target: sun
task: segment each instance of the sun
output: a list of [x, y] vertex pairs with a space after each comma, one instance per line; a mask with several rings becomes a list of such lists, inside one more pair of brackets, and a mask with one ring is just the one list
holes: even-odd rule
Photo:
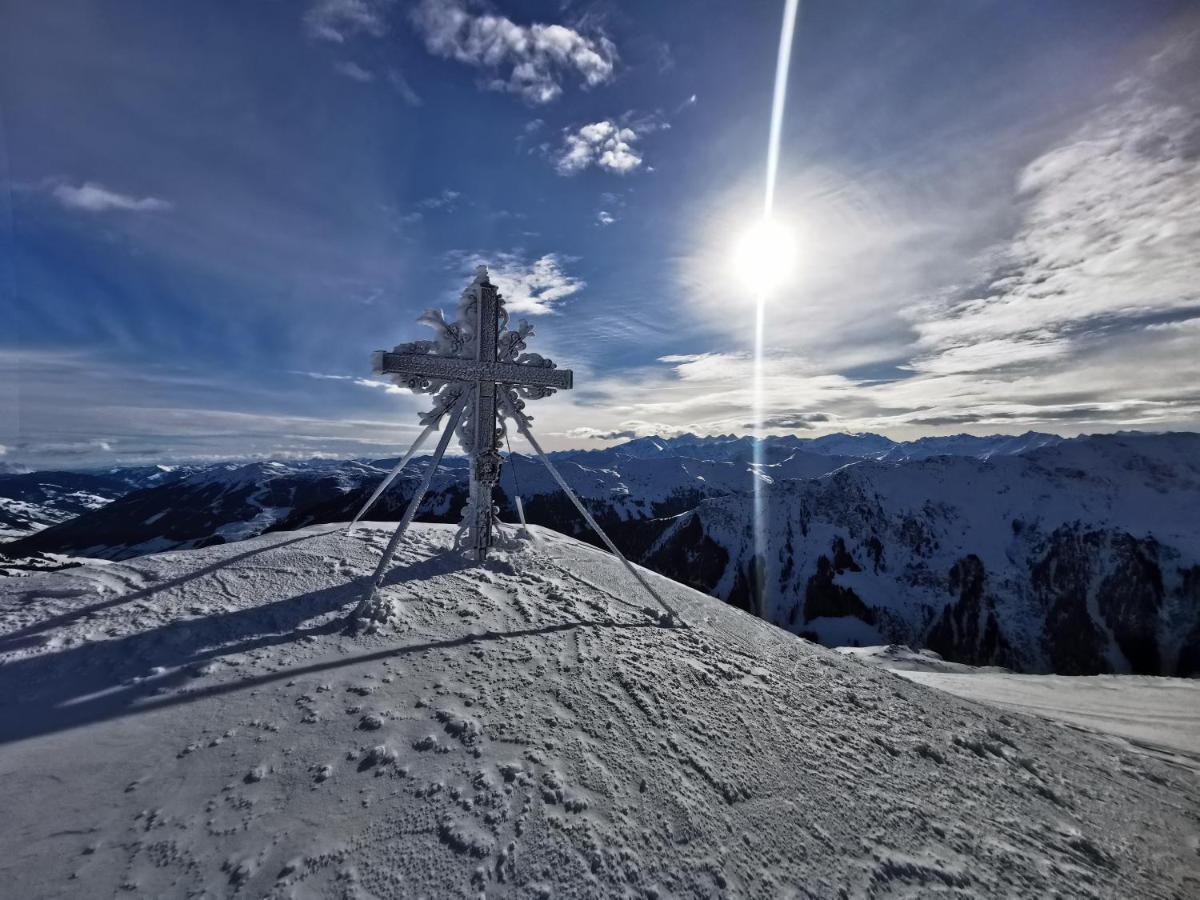
[[788, 281], [795, 270], [796, 245], [792, 231], [777, 219], [764, 217], [745, 231], [734, 248], [731, 262], [732, 274], [738, 283], [756, 295], [769, 295]]

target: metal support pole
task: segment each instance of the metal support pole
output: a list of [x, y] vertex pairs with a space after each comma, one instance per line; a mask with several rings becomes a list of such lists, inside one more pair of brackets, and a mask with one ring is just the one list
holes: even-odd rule
[[672, 620], [686, 627], [686, 623], [679, 615], [651, 586], [646, 580], [626, 558], [601, 528], [554, 466], [532, 434], [525, 416], [505, 400], [503, 404], [508, 413], [512, 416], [522, 434], [530, 444], [559, 486], [564, 491], [590, 527], [594, 530], [610, 550], [658, 604], [665, 610]]
[[465, 399], [459, 401], [454, 408], [449, 421], [438, 443], [428, 468], [418, 488], [386, 548], [372, 577], [368, 588], [355, 612], [356, 618], [364, 614], [381, 583], [387, 567], [403, 535], [411, 523], [428, 489], [434, 473], [438, 467], [457, 426], [465, 403]]
[[440, 416], [427, 426], [415, 440], [406, 453], [398, 463], [377, 487], [371, 496], [355, 516], [348, 526], [346, 534], [350, 535], [361, 518], [372, 506], [438, 426], [441, 420]]
[[515, 503], [521, 525], [522, 533], [526, 536], [531, 536], [526, 521], [522, 500], [519, 494], [515, 496]]

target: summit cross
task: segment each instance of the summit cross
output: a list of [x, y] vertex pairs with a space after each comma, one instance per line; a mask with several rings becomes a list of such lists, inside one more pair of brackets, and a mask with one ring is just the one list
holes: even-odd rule
[[[353, 618], [358, 622], [388, 617], [387, 606], [378, 593], [393, 555], [416, 514], [452, 437], [456, 434], [469, 459], [469, 499], [456, 539], [457, 546], [482, 562], [496, 541], [499, 522], [492, 494], [499, 479], [502, 460], [498, 447], [506, 434], [505, 419], [511, 419], [576, 510], [648, 594], [662, 607], [660, 623], [686, 625], [676, 612], [619, 550], [551, 461], [531, 431], [530, 418], [524, 412], [525, 400], [542, 398], [573, 386], [573, 374], [538, 354], [523, 352], [534, 329], [523, 320], [511, 330], [503, 299], [490, 280], [486, 266], [479, 266], [472, 282], [460, 297], [456, 321], [448, 322], [440, 310], [427, 310], [418, 321], [435, 328], [436, 340], [416, 341], [372, 354], [373, 371], [410, 390], [433, 395], [433, 407], [419, 417], [424, 429], [392, 471], [383, 479], [349, 525], [351, 531], [447, 415], [448, 422], [420, 482], [379, 561]], [[525, 525], [521, 497], [515, 496], [517, 511]]]
[[447, 322], [439, 310], [429, 310], [419, 320], [439, 333], [435, 341], [416, 341], [372, 354], [373, 373], [392, 376], [395, 382], [416, 392], [435, 394], [435, 407], [421, 419], [429, 431], [446, 412], [462, 407], [457, 427], [462, 447], [469, 457], [469, 501], [460, 530], [460, 545], [482, 561], [494, 542], [493, 490], [499, 479], [502, 460], [499, 449], [505, 430], [498, 405], [519, 411], [525, 406], [523, 399], [536, 399], [573, 386], [573, 373], [534, 353], [523, 353], [526, 339], [534, 329], [522, 320], [515, 330], [507, 330], [508, 316], [502, 296], [490, 280], [486, 266], [478, 266], [472, 284], [462, 293], [456, 322]]

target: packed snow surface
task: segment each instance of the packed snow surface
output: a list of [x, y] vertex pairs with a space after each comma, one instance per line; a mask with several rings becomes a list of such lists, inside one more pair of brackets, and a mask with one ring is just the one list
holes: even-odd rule
[[1067, 676], [1014, 674], [998, 667], [977, 667], [946, 661], [933, 651], [893, 645], [865, 647], [838, 647], [839, 652], [894, 671], [914, 681], [967, 699], [994, 704], [1007, 709], [1036, 714], [1119, 739], [1133, 749], [1162, 754], [1177, 763], [1200, 770], [1200, 680], [1132, 675]]
[[349, 536], [330, 526], [0, 582], [0, 876], [23, 897], [328, 896], [712, 897], [723, 896], [1196, 896], [1200, 891], [1200, 812], [1196, 771], [1046, 720], [958, 699], [802, 640], [701, 594], [647, 574], [691, 626], [666, 629], [613, 557], [549, 531], [477, 568], [450, 552], [452, 527], [415, 525], [382, 589], [392, 617], [364, 633], [348, 634], [345, 621], [392, 528], [379, 523]]

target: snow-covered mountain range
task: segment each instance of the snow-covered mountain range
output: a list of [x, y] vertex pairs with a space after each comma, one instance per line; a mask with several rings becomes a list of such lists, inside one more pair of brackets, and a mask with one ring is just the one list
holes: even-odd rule
[[105, 471], [85, 472], [60, 471], [18, 472], [0, 472], [0, 540], [12, 540], [31, 535], [50, 526], [67, 521], [85, 512], [97, 509], [109, 502], [132, 491], [164, 485], [179, 479], [196, 470], [196, 466], [146, 466], [118, 468]]
[[0, 838], [0, 873], [10, 895], [23, 897], [724, 897], [1188, 897], [1199, 883], [1196, 770], [1185, 757], [1170, 763], [1132, 742], [954, 697], [796, 638], [754, 617], [666, 579], [647, 573], [689, 626], [667, 629], [643, 610], [639, 587], [610, 555], [549, 530], [477, 567], [450, 553], [451, 526], [416, 525], [383, 585], [385, 619], [366, 632], [347, 633], [346, 620], [389, 535], [388, 525], [369, 523], [348, 537], [342, 524], [0, 581], [0, 777], [7, 786]]
[[1101, 435], [989, 460], [946, 456], [898, 464], [863, 460], [819, 479], [777, 479], [766, 493], [766, 550], [753, 546], [752, 499], [743, 493], [708, 499], [674, 521], [643, 557], [646, 565], [830, 645], [891, 642], [927, 646], [958, 662], [1073, 674], [1120, 672], [1191, 675], [1200, 673], [1200, 435]]
[[[965, 434], [923, 438], [900, 443], [881, 435], [870, 433], [837, 433], [815, 438], [805, 438], [793, 435], [768, 436], [763, 441], [766, 458], [780, 460], [800, 451], [823, 456], [883, 460], [896, 462], [942, 455], [963, 455], [985, 459], [995, 456], [1009, 455], [1059, 443], [1064, 439], [1052, 434], [1029, 432], [1021, 435], [1002, 435], [980, 436]], [[745, 435], [701, 436], [686, 434], [669, 438], [653, 437], [636, 438], [613, 447], [598, 450], [565, 452], [561, 455], [579, 458], [604, 457], [611, 454], [640, 458], [678, 456], [711, 459], [751, 459], [755, 439]]]
[[[757, 469], [749, 437], [638, 439], [607, 449], [556, 454], [556, 465], [625, 552], [653, 569], [828, 645], [898, 643], [931, 648], [954, 661], [1034, 672], [1200, 674], [1200, 434], [1108, 434], [1068, 440], [1034, 433], [1018, 436], [932, 438], [900, 444], [876, 435], [770, 438]], [[17, 558], [48, 552], [119, 560], [150, 552], [212, 545], [267, 532], [349, 519], [395, 460], [213, 465], [178, 473], [166, 484], [136, 490], [3, 548]], [[503, 469], [499, 499], [506, 518], [516, 518], [511, 497], [521, 495], [529, 520], [590, 541], [585, 525], [537, 461], [516, 453]], [[449, 458], [435, 476], [420, 519], [455, 522], [465, 501], [465, 461]], [[371, 518], [396, 520], [429, 461], [417, 460], [380, 502]], [[753, 546], [751, 490], [757, 480], [766, 500], [765, 548]]]

